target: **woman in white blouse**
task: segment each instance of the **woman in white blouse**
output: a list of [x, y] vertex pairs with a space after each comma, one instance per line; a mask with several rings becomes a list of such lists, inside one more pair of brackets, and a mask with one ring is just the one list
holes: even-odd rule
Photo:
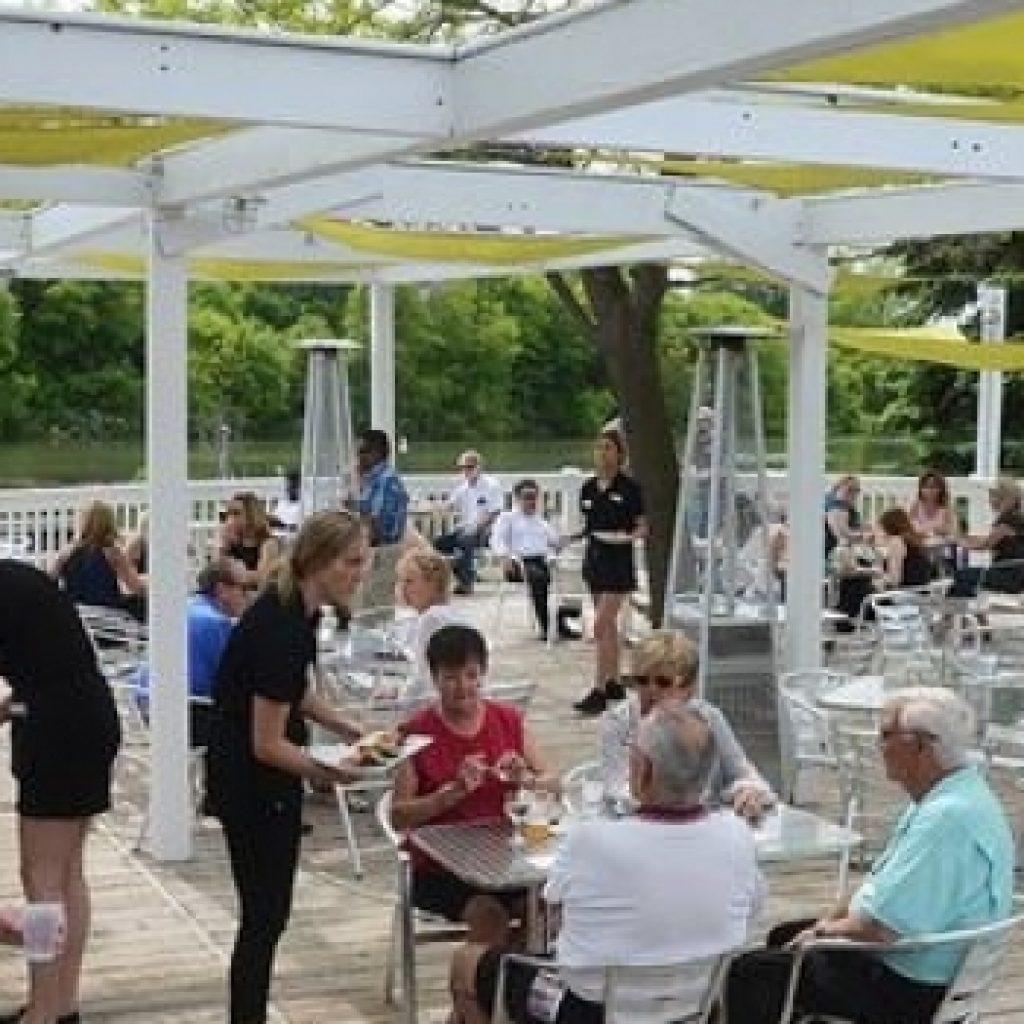
[[416, 614], [398, 620], [393, 627], [394, 636], [411, 652], [414, 664], [414, 674], [405, 696], [417, 696], [433, 693], [433, 684], [426, 658], [427, 644], [435, 632], [444, 625], [465, 624], [464, 618], [450, 603], [453, 580], [451, 564], [446, 557], [430, 549], [414, 548], [400, 558], [396, 567], [396, 591], [399, 602], [412, 610]]

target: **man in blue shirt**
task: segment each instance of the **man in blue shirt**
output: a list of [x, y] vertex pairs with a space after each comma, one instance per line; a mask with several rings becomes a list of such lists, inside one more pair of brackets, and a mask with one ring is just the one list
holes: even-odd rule
[[395, 544], [402, 540], [405, 533], [408, 508], [408, 495], [404, 485], [390, 462], [390, 442], [384, 430], [366, 429], [360, 436], [357, 448], [357, 458], [360, 481], [359, 512], [370, 532], [370, 543], [375, 546]]
[[[964, 701], [948, 689], [923, 687], [894, 692], [883, 711], [878, 738], [887, 776], [906, 791], [912, 802], [899, 819], [888, 844], [855, 894], [821, 919], [780, 925], [768, 936], [768, 949], [743, 955], [731, 966], [726, 989], [727, 1020], [736, 1024], [773, 1024], [778, 1020], [792, 965], [791, 947], [821, 938], [846, 939], [885, 944], [901, 939], [977, 927], [1007, 918], [1012, 912], [1014, 841], [1003, 810], [978, 769], [969, 763], [968, 751], [975, 735], [973, 714]], [[810, 950], [805, 958], [796, 994], [794, 1017], [832, 1015], [866, 1024], [925, 1024], [930, 1021], [957, 969], [963, 951], [949, 946], [905, 954]]]
[[[209, 705], [205, 702], [210, 698], [218, 666], [232, 628], [246, 606], [245, 567], [238, 560], [225, 556], [220, 556], [205, 566], [197, 579], [197, 593], [189, 599], [187, 611], [187, 658], [189, 694], [191, 698], [201, 698], [190, 702], [190, 747], [205, 746], [208, 732]], [[143, 716], [148, 718], [149, 671], [146, 665], [140, 669], [136, 684], [136, 698]]]

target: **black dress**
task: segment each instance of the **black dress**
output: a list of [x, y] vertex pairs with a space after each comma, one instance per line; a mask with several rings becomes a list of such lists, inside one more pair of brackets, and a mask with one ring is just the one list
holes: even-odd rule
[[286, 736], [298, 746], [306, 742], [306, 727], [300, 711], [307, 687], [307, 671], [316, 658], [316, 615], [308, 616], [297, 593], [285, 599], [273, 584], [247, 610], [231, 634], [220, 663], [214, 688], [207, 761], [208, 809], [221, 819], [240, 908], [240, 919], [230, 966], [230, 1024], [262, 1024], [266, 1019], [269, 988], [277, 942], [287, 925], [299, 852], [301, 825], [302, 779], [258, 760], [253, 747], [253, 716], [256, 696], [288, 708]]
[[109, 809], [112, 766], [120, 741], [120, 728], [115, 704], [108, 685], [97, 665], [94, 650], [72, 602], [47, 575], [23, 563], [0, 560], [0, 673], [10, 683], [15, 714], [12, 719], [11, 766], [18, 783], [18, 813], [24, 817], [65, 819], [87, 817]]
[[602, 489], [598, 477], [592, 476], [581, 487], [580, 501], [587, 544], [584, 557], [583, 577], [592, 593], [629, 593], [637, 589], [637, 582], [632, 543], [610, 543], [601, 539], [599, 535], [605, 532], [633, 532], [644, 512], [641, 488], [632, 477], [620, 472]]

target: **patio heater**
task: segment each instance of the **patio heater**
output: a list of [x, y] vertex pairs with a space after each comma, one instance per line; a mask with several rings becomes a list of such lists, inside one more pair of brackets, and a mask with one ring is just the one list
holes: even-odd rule
[[665, 604], [664, 623], [684, 631], [699, 647], [699, 693], [722, 709], [748, 754], [776, 788], [782, 783], [775, 672], [778, 614], [774, 580], [768, 566], [768, 513], [766, 459], [756, 341], [773, 333], [746, 325], [704, 329], [695, 337], [698, 353], [680, 469], [680, 488]]
[[358, 343], [345, 339], [312, 339], [299, 342], [298, 346], [307, 353], [307, 366], [301, 463], [301, 505], [303, 517], [325, 508], [356, 508], [359, 493], [356, 457], [351, 418], [351, 406], [346, 361], [348, 354], [359, 349]]

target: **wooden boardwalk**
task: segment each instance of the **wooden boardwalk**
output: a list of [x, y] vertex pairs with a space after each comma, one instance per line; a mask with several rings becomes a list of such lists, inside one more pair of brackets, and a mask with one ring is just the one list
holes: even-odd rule
[[[91, 1024], [222, 1024], [226, 1020], [225, 969], [235, 927], [235, 901], [218, 826], [209, 821], [197, 829], [194, 858], [186, 864], [163, 865], [130, 851], [138, 825], [137, 795], [129, 778], [115, 810], [98, 824], [89, 849], [89, 870], [94, 896], [94, 929], [83, 981], [83, 1020]], [[308, 804], [313, 833], [305, 839], [291, 923], [280, 948], [273, 996], [276, 1019], [287, 1024], [390, 1024], [397, 1015], [382, 1002], [382, 977], [391, 919], [394, 861], [377, 835], [371, 814], [356, 815], [367, 848], [364, 879], [354, 879], [333, 802]], [[541, 684], [529, 718], [545, 750], [562, 768], [595, 756], [597, 724], [578, 720], [571, 712], [571, 701], [585, 687], [592, 649], [581, 641], [547, 648], [531, 637], [516, 600], [507, 603], [505, 636], [496, 642], [491, 676], [496, 679], [534, 678]], [[835, 865], [827, 862], [771, 871], [771, 895], [764, 922], [818, 910], [830, 900], [835, 880]], [[19, 901], [12, 791], [8, 775], [0, 775], [0, 901]], [[446, 946], [430, 946], [420, 951], [421, 1021], [431, 1024], [444, 1020]], [[997, 995], [998, 1011], [990, 1020], [1024, 1022], [1024, 953], [1015, 953]], [[23, 989], [23, 969], [18, 951], [0, 947], [0, 1011], [19, 1004]], [[464, 607], [486, 627], [492, 607], [486, 594], [466, 600]]]

